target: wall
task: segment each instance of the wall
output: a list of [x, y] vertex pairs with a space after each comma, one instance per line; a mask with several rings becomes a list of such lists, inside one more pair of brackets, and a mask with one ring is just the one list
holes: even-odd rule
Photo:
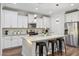
[[0, 3], [0, 57], [2, 53], [1, 44], [1, 8], [2, 10], [1, 5]]
[[[54, 34], [58, 34], [63, 35], [64, 33], [64, 12], [57, 12], [59, 13], [52, 14], [50, 19], [51, 19], [50, 32]], [[58, 21], [60, 22], [55, 22]]]

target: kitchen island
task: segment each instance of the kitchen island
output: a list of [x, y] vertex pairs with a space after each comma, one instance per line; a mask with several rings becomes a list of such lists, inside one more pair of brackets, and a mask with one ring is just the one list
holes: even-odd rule
[[23, 47], [22, 45], [22, 55], [25, 56], [35, 56], [36, 55], [35, 52], [36, 42], [45, 41], [49, 42], [47, 41], [50, 40], [55, 40], [57, 38], [64, 38], [66, 36], [64, 35], [52, 35], [48, 36], [40, 35], [41, 36], [37, 35], [35, 36], [28, 36], [24, 37], [26, 38], [22, 37], [23, 40], [22, 41], [23, 45], [22, 43]]

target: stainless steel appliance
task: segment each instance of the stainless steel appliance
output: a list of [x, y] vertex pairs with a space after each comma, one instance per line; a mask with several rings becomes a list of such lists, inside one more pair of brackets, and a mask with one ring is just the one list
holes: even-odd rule
[[29, 23], [28, 26], [28, 28], [36, 28], [36, 23]]
[[79, 22], [66, 22], [65, 25], [65, 34], [69, 36], [66, 37], [66, 43], [69, 45], [78, 47], [79, 45]]

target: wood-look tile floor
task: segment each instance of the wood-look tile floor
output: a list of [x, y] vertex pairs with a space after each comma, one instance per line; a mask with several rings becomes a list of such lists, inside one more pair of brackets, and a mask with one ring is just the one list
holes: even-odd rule
[[17, 48], [5, 49], [4, 48], [2, 55], [5, 56], [23, 56], [21, 55], [22, 47], [15, 47]]
[[[9, 49], [3, 50], [3, 56], [23, 56], [21, 55], [22, 49], [22, 47], [18, 47], [18, 48]], [[63, 56], [79, 56], [79, 48], [78, 48], [67, 46], [66, 53], [65, 55], [63, 52]], [[59, 55], [54, 55], [57, 56], [61, 56]], [[50, 54], [50, 56], [51, 56], [51, 55]]]

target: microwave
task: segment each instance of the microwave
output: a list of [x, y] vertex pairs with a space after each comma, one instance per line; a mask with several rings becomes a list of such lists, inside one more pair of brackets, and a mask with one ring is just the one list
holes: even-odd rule
[[29, 23], [28, 26], [28, 28], [36, 28], [36, 23]]

